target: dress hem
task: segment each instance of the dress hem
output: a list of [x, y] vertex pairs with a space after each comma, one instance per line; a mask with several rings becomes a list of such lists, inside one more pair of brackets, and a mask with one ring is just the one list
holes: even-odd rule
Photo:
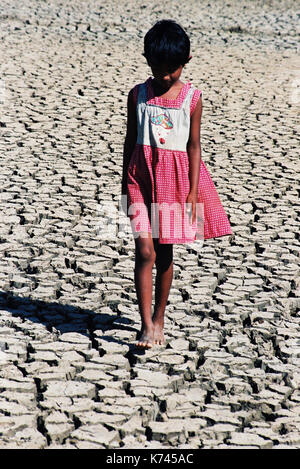
[[185, 238], [186, 239], [166, 239], [162, 240], [158, 238], [153, 238], [155, 239], [153, 240], [158, 239], [159, 244], [190, 244], [194, 242], [202, 241], [203, 242], [208, 239], [212, 239], [227, 236], [234, 237], [234, 234], [231, 230], [230, 232], [226, 232], [220, 233], [205, 237], [202, 239], [193, 239], [189, 240]]

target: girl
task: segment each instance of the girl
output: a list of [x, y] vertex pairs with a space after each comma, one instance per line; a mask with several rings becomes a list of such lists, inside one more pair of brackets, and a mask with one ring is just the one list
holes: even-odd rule
[[[194, 88], [190, 82], [184, 84], [180, 79], [184, 67], [190, 60], [190, 41], [184, 30], [172, 20], [163, 20], [158, 22], [149, 30], [144, 39], [144, 55], [154, 77], [136, 86], [129, 92], [127, 104], [127, 130], [124, 147], [122, 186], [122, 197], [127, 196], [127, 211], [135, 241], [135, 265], [134, 278], [141, 320], [141, 330], [139, 339], [136, 345], [141, 348], [151, 348], [155, 344], [161, 344], [165, 342], [163, 331], [164, 323], [164, 314], [173, 277], [173, 244], [190, 243], [198, 239], [205, 239], [232, 234], [230, 224], [212, 180], [201, 158], [200, 133], [200, 125], [202, 112], [202, 91]], [[151, 312], [152, 298], [152, 270], [156, 264], [155, 301], [153, 316]], [[203, 217], [199, 216], [198, 207], [202, 208]]]

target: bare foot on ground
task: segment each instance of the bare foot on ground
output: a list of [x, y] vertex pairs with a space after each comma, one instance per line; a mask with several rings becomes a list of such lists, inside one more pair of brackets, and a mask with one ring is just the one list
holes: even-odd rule
[[136, 347], [146, 349], [152, 348], [154, 343], [154, 329], [150, 330], [151, 329], [145, 329], [141, 331], [141, 334], [138, 341], [136, 343]]
[[164, 345], [165, 343], [165, 339], [163, 331], [164, 324], [156, 323], [154, 321], [154, 344], [160, 345]]

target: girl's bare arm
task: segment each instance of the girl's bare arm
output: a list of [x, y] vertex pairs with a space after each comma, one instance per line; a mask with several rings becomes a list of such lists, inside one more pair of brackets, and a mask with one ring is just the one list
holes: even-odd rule
[[123, 162], [122, 185], [122, 194], [127, 194], [127, 172], [131, 157], [136, 143], [137, 137], [137, 124], [136, 107], [134, 103], [133, 94], [133, 89], [128, 93], [127, 106], [127, 128], [123, 152]]
[[196, 219], [196, 208], [198, 192], [199, 175], [200, 171], [201, 157], [200, 130], [201, 123], [202, 109], [202, 99], [201, 95], [194, 110], [191, 117], [190, 128], [190, 133], [189, 140], [187, 146], [187, 151], [189, 159], [189, 171], [190, 191], [186, 199], [186, 203], [191, 204], [192, 210], [190, 213], [190, 219], [193, 224]]
[[201, 95], [194, 110], [191, 117], [190, 128], [190, 133], [189, 140], [187, 146], [187, 150], [189, 158], [189, 172], [190, 188], [190, 192], [194, 192], [197, 194], [198, 187], [201, 157], [200, 131], [201, 124], [202, 108], [202, 97]]

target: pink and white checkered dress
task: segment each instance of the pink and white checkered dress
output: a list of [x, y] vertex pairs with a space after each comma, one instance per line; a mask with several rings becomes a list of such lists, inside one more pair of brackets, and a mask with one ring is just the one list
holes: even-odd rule
[[133, 90], [137, 108], [137, 142], [129, 163], [127, 178], [127, 206], [132, 230], [135, 237], [141, 232], [149, 232], [163, 244], [180, 244], [232, 234], [230, 223], [222, 205], [216, 189], [208, 171], [201, 159], [198, 189], [197, 210], [197, 221], [191, 224], [187, 212], [186, 199], [190, 191], [189, 170], [189, 158], [187, 152], [187, 143], [189, 138], [190, 118], [202, 93], [188, 82], [182, 87], [176, 99], [172, 100], [154, 96], [151, 77], [145, 82], [135, 86]]

